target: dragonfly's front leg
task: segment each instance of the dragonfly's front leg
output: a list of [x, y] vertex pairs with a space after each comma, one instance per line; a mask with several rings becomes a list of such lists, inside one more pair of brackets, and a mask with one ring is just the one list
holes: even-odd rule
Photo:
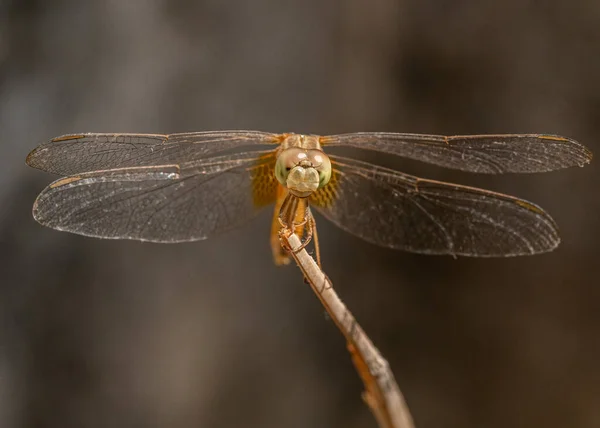
[[[315, 222], [306, 200], [304, 200], [289, 193], [282, 204], [278, 219], [282, 228], [280, 233], [285, 233], [289, 234], [297, 232], [298, 229], [307, 231], [301, 238], [301, 246], [295, 251], [298, 251], [306, 247], [310, 242], [313, 236]], [[302, 220], [298, 221], [299, 210], [303, 210]]]

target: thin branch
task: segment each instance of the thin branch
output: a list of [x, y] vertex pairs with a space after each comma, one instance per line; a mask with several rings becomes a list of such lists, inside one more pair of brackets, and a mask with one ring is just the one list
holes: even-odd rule
[[347, 340], [347, 346], [355, 366], [365, 386], [365, 390], [362, 395], [363, 399], [370, 408], [381, 428], [414, 428], [414, 424], [406, 403], [390, 369], [389, 364], [380, 353], [335, 292], [331, 282], [309, 254], [303, 249], [299, 237], [285, 229], [279, 234], [285, 249], [287, 247], [313, 290], [330, 316]]

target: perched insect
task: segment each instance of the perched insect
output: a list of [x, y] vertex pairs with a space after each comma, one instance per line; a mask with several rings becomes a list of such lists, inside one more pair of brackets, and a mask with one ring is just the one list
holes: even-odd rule
[[538, 206], [518, 198], [472, 187], [424, 179], [353, 159], [326, 154], [324, 150], [338, 146], [352, 147], [405, 157], [449, 168], [478, 173], [523, 173], [542, 172], [589, 163], [593, 155], [586, 147], [571, 139], [550, 135], [508, 135], [444, 136], [389, 133], [358, 133], [327, 136], [270, 133], [251, 131], [217, 131], [162, 135], [140, 134], [85, 134], [61, 136], [39, 146], [28, 155], [27, 162], [30, 166], [66, 177], [52, 183], [38, 196], [33, 209], [34, 219], [46, 226], [87, 236], [171, 243], [204, 239], [245, 223], [263, 207], [274, 202], [276, 206], [271, 235], [271, 243], [276, 264], [290, 260], [277, 239], [281, 225], [294, 228], [311, 237], [316, 224], [308, 207], [312, 206], [341, 228], [375, 244], [419, 253], [473, 256], [513, 256], [551, 251], [560, 243], [557, 228], [552, 218]]

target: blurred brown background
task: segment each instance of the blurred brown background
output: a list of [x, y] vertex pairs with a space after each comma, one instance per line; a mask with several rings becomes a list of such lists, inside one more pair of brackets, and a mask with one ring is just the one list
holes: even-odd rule
[[[41, 228], [29, 214], [36, 195], [53, 177], [25, 167], [25, 155], [40, 142], [64, 133], [113, 131], [161, 133], [219, 129], [249, 129], [327, 134], [368, 130], [453, 134], [536, 132], [567, 135], [600, 153], [600, 3], [582, 0], [441, 1], [437, 0], [238, 1], [0, 0], [0, 427], [376, 427], [360, 397], [361, 387], [338, 333], [294, 267], [275, 268], [268, 245], [270, 210], [239, 231], [203, 242], [172, 246], [89, 239]], [[599, 174], [597, 165], [532, 176], [489, 177], [460, 174], [400, 161], [394, 165], [408, 172], [490, 188], [533, 200], [551, 212], [562, 229], [563, 243], [556, 252], [534, 257], [483, 260], [420, 256], [376, 248], [319, 220], [324, 266], [343, 298], [390, 362], [419, 428], [600, 427], [600, 349]]]

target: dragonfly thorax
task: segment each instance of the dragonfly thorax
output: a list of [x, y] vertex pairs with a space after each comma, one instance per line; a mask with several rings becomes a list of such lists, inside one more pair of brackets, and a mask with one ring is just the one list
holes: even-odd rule
[[297, 147], [293, 147], [282, 150], [278, 156], [275, 168], [275, 176], [282, 185], [286, 186], [291, 193], [299, 197], [307, 197], [319, 188], [324, 186], [328, 183], [331, 176], [331, 163], [327, 155], [319, 149], [305, 149]]
[[322, 150], [321, 148], [320, 139], [321, 137], [317, 135], [312, 135], [296, 134], [290, 133], [292, 134], [284, 134], [283, 133], [284, 137], [281, 143], [281, 148], [284, 150], [291, 148], [301, 148], [307, 150], [315, 149], [316, 150]]

